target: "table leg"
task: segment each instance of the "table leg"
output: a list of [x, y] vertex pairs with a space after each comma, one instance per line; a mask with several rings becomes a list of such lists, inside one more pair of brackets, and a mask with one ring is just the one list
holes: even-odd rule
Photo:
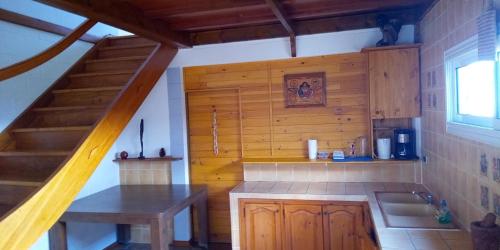
[[117, 242], [121, 244], [127, 244], [130, 242], [131, 238], [131, 225], [129, 224], [118, 224], [116, 225], [117, 229]]
[[198, 245], [203, 247], [208, 248], [208, 226], [207, 205], [207, 197], [205, 197], [205, 198], [199, 201], [195, 204], [195, 207], [197, 211], [198, 221]]
[[150, 224], [151, 230], [151, 246], [152, 250], [169, 250], [170, 244], [172, 244], [174, 235], [173, 226], [173, 217], [166, 218], [161, 218], [157, 220], [152, 220]]
[[52, 250], [66, 250], [68, 249], [67, 244], [66, 223], [61, 221], [57, 221], [52, 227], [49, 231], [49, 249]]

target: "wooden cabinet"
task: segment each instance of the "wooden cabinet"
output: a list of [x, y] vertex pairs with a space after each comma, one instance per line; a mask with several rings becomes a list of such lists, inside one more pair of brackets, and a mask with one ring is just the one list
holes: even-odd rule
[[247, 249], [278, 250], [282, 249], [282, 219], [281, 221], [282, 215], [281, 205], [277, 204], [259, 203], [245, 203], [243, 209], [243, 218], [239, 221], [243, 223], [241, 229], [243, 238], [241, 240], [242, 249]]
[[325, 206], [324, 233], [325, 245], [325, 249], [332, 250], [354, 250], [361, 249], [361, 235], [358, 233], [363, 225], [362, 215], [363, 217], [363, 211], [361, 206], [345, 206], [331, 205], [329, 206]]
[[284, 245], [286, 250], [303, 250], [301, 249], [319, 250], [323, 250], [323, 220], [322, 205], [296, 205], [290, 204], [288, 205], [284, 205], [284, 228], [285, 240]]
[[405, 46], [398, 46], [378, 48], [373, 48], [362, 50], [368, 54], [370, 99], [370, 114], [372, 119], [402, 118], [415, 117], [420, 116], [421, 105], [420, 92], [419, 45], [407, 45]]
[[242, 250], [258, 250], [262, 249], [291, 250], [377, 250], [377, 245], [369, 234], [373, 230], [366, 203], [356, 202], [297, 201], [259, 200], [246, 200], [240, 200], [240, 245]]

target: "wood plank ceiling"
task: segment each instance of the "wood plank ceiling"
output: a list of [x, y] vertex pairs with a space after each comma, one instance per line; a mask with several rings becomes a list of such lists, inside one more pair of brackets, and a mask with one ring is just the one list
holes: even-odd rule
[[291, 45], [291, 54], [295, 56], [295, 36], [301, 35], [377, 27], [375, 18], [382, 14], [399, 19], [405, 24], [414, 24], [436, 0], [36, 0], [50, 5], [94, 19], [151, 39], [168, 43], [176, 47], [190, 47], [196, 45], [241, 41], [281, 37], [290, 37]]

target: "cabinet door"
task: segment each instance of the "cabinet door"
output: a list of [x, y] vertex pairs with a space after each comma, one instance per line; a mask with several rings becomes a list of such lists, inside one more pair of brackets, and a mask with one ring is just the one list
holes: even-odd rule
[[407, 49], [396, 49], [373, 51], [369, 52], [370, 103], [370, 111], [372, 119], [399, 118], [415, 117], [420, 116], [420, 89], [419, 48], [409, 48]]
[[370, 215], [369, 207], [366, 203], [362, 206], [363, 208], [363, 219], [364, 219], [362, 227], [359, 227], [359, 235], [361, 239], [361, 249], [364, 250], [378, 250], [379, 248], [375, 238], [374, 226]]
[[264, 204], [248, 203], [244, 205], [243, 212], [243, 218], [239, 223], [243, 222], [239, 229], [242, 230], [241, 248], [247, 250], [282, 250], [282, 229], [282, 216], [280, 204]]
[[324, 233], [325, 249], [334, 250], [357, 250], [361, 249], [361, 242], [357, 232], [363, 225], [363, 211], [361, 206], [345, 206], [329, 205], [324, 207]]
[[305, 249], [312, 250], [323, 250], [323, 224], [322, 205], [284, 205], [284, 222], [285, 240], [284, 245], [286, 250], [301, 250]]

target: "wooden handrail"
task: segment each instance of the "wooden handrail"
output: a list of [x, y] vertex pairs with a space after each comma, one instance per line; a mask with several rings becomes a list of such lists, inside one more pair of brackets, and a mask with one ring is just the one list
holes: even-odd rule
[[0, 222], [0, 249], [10, 250], [27, 249], [45, 232], [54, 224], [69, 206], [88, 180], [96, 168], [135, 113], [177, 53], [178, 49], [164, 45], [158, 45], [141, 67], [127, 84], [125, 88], [88, 135], [75, 150], [59, 167], [56, 171], [43, 185], [39, 190], [20, 205]]
[[87, 20], [79, 26], [71, 33], [66, 36], [55, 44], [50, 47], [44, 51], [32, 57], [19, 62], [7, 67], [0, 69], [0, 81], [2, 81], [18, 75], [28, 71], [46, 62], [59, 54], [71, 45], [76, 41], [91, 28], [98, 22], [91, 20]]

